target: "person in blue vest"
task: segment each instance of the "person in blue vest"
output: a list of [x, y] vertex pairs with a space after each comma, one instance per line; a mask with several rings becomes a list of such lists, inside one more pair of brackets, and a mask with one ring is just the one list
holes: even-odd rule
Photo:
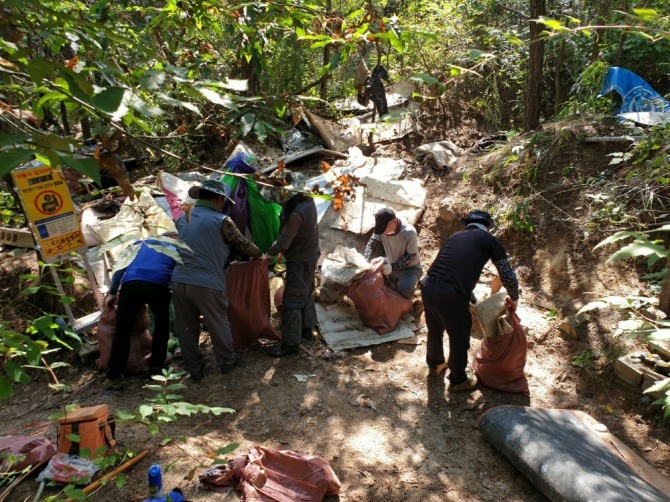
[[257, 246], [242, 235], [231, 218], [222, 212], [229, 200], [229, 187], [219, 180], [207, 180], [201, 185], [192, 187], [187, 194], [198, 201], [189, 213], [181, 216], [177, 222], [179, 237], [191, 250], [178, 249], [183, 262], [175, 266], [172, 279], [177, 333], [185, 367], [196, 382], [204, 377], [205, 364], [199, 349], [200, 326], [199, 319], [203, 315], [221, 374], [230, 373], [239, 363], [239, 356], [234, 352], [230, 323], [228, 318], [227, 273], [232, 247], [244, 255], [254, 258], [262, 257], [262, 253]]
[[[498, 239], [489, 233], [494, 221], [487, 211], [473, 210], [460, 220], [467, 226], [464, 230], [455, 233], [444, 242], [425, 276], [419, 281], [423, 301], [426, 325], [428, 330], [426, 359], [429, 369], [429, 376], [441, 376], [449, 368], [449, 391], [454, 392], [468, 391], [477, 386], [477, 378], [466, 371], [472, 323], [469, 302], [476, 303], [473, 292], [485, 265], [491, 259], [511, 300], [517, 302], [519, 295], [519, 284], [504, 247]], [[449, 339], [449, 359], [445, 362], [443, 339], [445, 329]]]
[[[172, 257], [155, 249], [150, 246], [164, 246], [175, 251], [175, 247], [158, 240], [149, 239], [138, 242], [133, 245], [140, 245], [140, 249], [131, 263], [126, 267], [117, 271], [113, 276], [109, 294], [104, 302], [111, 309], [118, 302], [116, 323], [107, 371], [108, 387], [114, 390], [121, 390], [124, 385], [123, 376], [130, 351], [130, 334], [141, 309], [146, 303], [154, 316], [154, 331], [152, 335], [152, 348], [149, 363], [151, 372], [159, 372], [166, 360], [169, 335], [169, 312], [172, 293], [170, 287], [172, 273], [176, 263]], [[176, 234], [166, 233], [167, 236], [176, 237]], [[120, 289], [121, 294], [117, 295]]]
[[286, 277], [282, 302], [281, 331], [282, 343], [268, 352], [271, 357], [282, 357], [296, 354], [299, 350], [299, 344], [302, 338], [310, 338], [314, 329], [318, 323], [313, 295], [315, 272], [320, 253], [317, 212], [313, 197], [299, 192], [284, 203], [280, 217], [280, 234], [267, 252], [268, 257], [283, 254], [286, 260]]

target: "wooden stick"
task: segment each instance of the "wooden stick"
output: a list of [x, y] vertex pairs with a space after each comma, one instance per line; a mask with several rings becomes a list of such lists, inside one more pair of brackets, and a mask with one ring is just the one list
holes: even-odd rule
[[[94, 482], [84, 487], [82, 491], [87, 494], [95, 490], [101, 486], [108, 481], [114, 478], [119, 474], [125, 471], [137, 463], [149, 454], [149, 450], [145, 450], [138, 455], [107, 474], [101, 478]], [[75, 502], [74, 499], [68, 498], [66, 502]]]

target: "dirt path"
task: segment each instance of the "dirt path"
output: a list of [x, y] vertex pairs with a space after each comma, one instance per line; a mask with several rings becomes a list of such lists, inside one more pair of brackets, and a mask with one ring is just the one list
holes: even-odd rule
[[[343, 483], [339, 501], [540, 501], [546, 499], [513, 466], [482, 439], [476, 424], [481, 413], [497, 405], [510, 404], [586, 410], [664, 475], [670, 476], [670, 432], [658, 423], [659, 410], [642, 402], [642, 396], [613, 380], [612, 363], [620, 353], [636, 349], [638, 343], [616, 335], [614, 313], [595, 318], [573, 339], [559, 333], [557, 315], [573, 313], [576, 307], [606, 292], [638, 293], [638, 286], [627, 269], [604, 270], [601, 257], [589, 255], [594, 243], [586, 241], [578, 219], [551, 220], [562, 213], [548, 206], [536, 234], [512, 233], [502, 238], [519, 273], [523, 291], [518, 313], [528, 331], [529, 347], [526, 370], [531, 397], [499, 393], [481, 386], [470, 394], [449, 394], [443, 380], [428, 379], [425, 363], [425, 331], [419, 332], [415, 345], [392, 343], [348, 352], [346, 358], [329, 361], [318, 357], [324, 346], [316, 340], [306, 346], [315, 356], [303, 352], [289, 359], [273, 359], [257, 348], [245, 353], [241, 367], [225, 377], [214, 372], [216, 366], [206, 345], [210, 371], [201, 383], [185, 380], [184, 401], [236, 409], [234, 415], [185, 417], [162, 429], [171, 437], [185, 436], [185, 442], [174, 441], [166, 445], [138, 424], [117, 426], [119, 446], [137, 451], [150, 450], [150, 456], [127, 474], [126, 484], [120, 491], [112, 485], [102, 488], [91, 499], [98, 502], [141, 501], [146, 497], [146, 469], [154, 461], [169, 469], [164, 476], [165, 488], [181, 487], [190, 501], [220, 501], [224, 496], [196, 488], [197, 476], [211, 464], [216, 450], [234, 442], [241, 443], [234, 457], [254, 444], [321, 455], [328, 460]], [[134, 378], [124, 393], [109, 393], [91, 365], [57, 370], [61, 381], [72, 384], [75, 392], [66, 396], [49, 392], [46, 374], [37, 374], [33, 383], [17, 387], [17, 396], [0, 407], [1, 433], [19, 433], [46, 427], [45, 434], [54, 439], [55, 429], [46, 418], [68, 402], [88, 406], [107, 402], [113, 411], [134, 409], [153, 395], [143, 387], [148, 381]], [[412, 174], [423, 178], [429, 190], [428, 207], [419, 225], [422, 260], [427, 267], [445, 235], [436, 218], [440, 201], [446, 198], [463, 212], [475, 206], [490, 207], [505, 203], [491, 186], [462, 184], [464, 169], [475, 161], [469, 159], [449, 173], [438, 174], [416, 168]], [[590, 162], [581, 146], [577, 157], [587, 159], [573, 169], [586, 179], [606, 153], [595, 149]], [[34, 481], [26, 481], [14, 493], [14, 501], [32, 500], [37, 487]], [[576, 197], [564, 200], [566, 205], [577, 206]], [[294, 375], [308, 375], [307, 381], [301, 382]], [[471, 358], [479, 342], [473, 339]], [[234, 492], [224, 500], [237, 500]], [[486, 274], [483, 285], [492, 278]]]
[[[552, 327], [545, 313], [521, 302], [519, 314], [529, 331], [530, 348], [527, 368], [531, 397], [499, 393], [481, 386], [471, 394], [449, 394], [442, 379], [427, 378], [425, 364], [425, 333], [419, 334], [416, 346], [396, 343], [351, 351], [346, 358], [331, 362], [302, 352], [291, 359], [272, 359], [259, 350], [251, 350], [245, 355], [242, 367], [226, 377], [210, 372], [200, 384], [184, 380], [188, 387], [183, 393], [186, 401], [236, 409], [233, 415], [190, 417], [164, 428], [164, 432], [172, 436], [186, 435], [186, 442], [160, 446], [160, 436], [150, 436], [141, 425], [120, 425], [116, 435], [122, 447], [151, 450], [151, 456], [128, 474], [125, 487], [119, 492], [113, 486], [104, 487], [92, 499], [101, 502], [140, 501], [145, 495], [147, 466], [152, 462], [173, 466], [164, 476], [165, 487], [181, 487], [190, 501], [222, 501], [222, 495], [196, 489], [196, 477], [210, 464], [215, 450], [235, 441], [240, 443], [239, 453], [254, 444], [317, 454], [329, 461], [343, 484], [339, 501], [381, 500], [394, 501], [539, 501], [545, 498], [481, 437], [476, 425], [477, 416], [500, 403], [587, 410], [667, 476], [670, 457], [667, 430], [656, 429], [640, 416], [648, 410], [639, 406], [640, 396], [613, 382], [603, 381], [593, 388], [594, 375], [574, 367], [564, 358], [563, 339]], [[70, 374], [85, 386], [70, 399], [84, 406], [107, 402], [113, 410], [131, 410], [151, 393], [142, 388], [147, 380], [131, 379], [128, 389], [122, 393], [105, 392], [102, 381], [89, 369], [71, 369]], [[59, 408], [59, 401], [39, 391], [38, 382], [21, 390], [18, 397], [0, 410], [0, 418], [7, 429], [41, 421]], [[15, 492], [21, 501], [37, 487], [33, 482], [26, 482]], [[317, 354], [323, 346], [315, 340], [305, 345]], [[26, 407], [39, 402], [39, 408], [26, 414]], [[306, 382], [299, 382], [295, 375], [311, 375]], [[473, 340], [471, 356], [479, 342]], [[236, 500], [233, 493], [225, 500]]]

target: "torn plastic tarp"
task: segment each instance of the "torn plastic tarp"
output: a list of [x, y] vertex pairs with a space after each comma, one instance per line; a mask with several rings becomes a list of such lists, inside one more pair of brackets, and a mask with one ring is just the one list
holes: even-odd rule
[[352, 282], [362, 277], [371, 267], [370, 263], [366, 261], [363, 255], [355, 249], [338, 245], [333, 251], [326, 256], [321, 265], [321, 279], [319, 301], [338, 301], [340, 297], [344, 295]]
[[[670, 111], [670, 104], [643, 79], [633, 72], [625, 68], [617, 67], [610, 67], [607, 72], [604, 79], [600, 94], [604, 96], [616, 91], [621, 97], [624, 104], [617, 110], [617, 115], [626, 114], [633, 114], [637, 112], [649, 112], [655, 114], [663, 114]], [[624, 118], [635, 121], [636, 115], [630, 115]], [[651, 115], [644, 120], [652, 120]]]
[[148, 187], [143, 187], [138, 198], [132, 201], [128, 197], [124, 202], [118, 214], [113, 218], [99, 222], [91, 227], [102, 243], [107, 243], [113, 239], [122, 235], [128, 236], [128, 240], [108, 252], [116, 258], [122, 250], [135, 241], [161, 235], [165, 232], [177, 232], [173, 221], [163, 209], [156, 203]]
[[356, 198], [347, 203], [343, 212], [343, 217], [335, 221], [331, 226], [338, 229], [364, 234], [370, 231], [375, 225], [374, 215], [380, 208], [391, 207], [399, 218], [414, 225], [418, 220], [424, 209], [427, 193], [421, 180], [417, 179], [397, 180], [391, 180], [368, 176], [365, 180], [366, 188], [360, 187], [355, 188]]
[[312, 149], [317, 146], [321, 146], [321, 142], [314, 134], [293, 128], [281, 134], [280, 139], [283, 151], [287, 153]]
[[461, 149], [452, 142], [448, 140], [442, 140], [444, 141], [435, 142], [422, 145], [414, 149], [414, 154], [419, 157], [424, 156], [433, 160], [438, 168], [450, 167], [455, 163], [462, 152]]

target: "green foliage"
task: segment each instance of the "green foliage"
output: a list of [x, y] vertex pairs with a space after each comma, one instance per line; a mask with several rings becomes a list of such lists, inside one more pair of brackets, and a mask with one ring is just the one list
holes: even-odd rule
[[[217, 416], [226, 413], [235, 413], [231, 408], [211, 407], [201, 404], [193, 404], [182, 401], [183, 396], [175, 392], [187, 388], [184, 384], [178, 383], [184, 376], [185, 372], [175, 372], [173, 368], [168, 368], [162, 370], [162, 375], [155, 375], [151, 378], [159, 384], [145, 385], [145, 388], [156, 393], [154, 397], [148, 398], [146, 403], [139, 405], [136, 411], [132, 413], [121, 410], [117, 412], [117, 418], [121, 423], [132, 421], [145, 425], [150, 433], [154, 435], [161, 433], [160, 426], [176, 421], [181, 416], [189, 416], [200, 413]], [[170, 436], [163, 435], [162, 443], [166, 444], [173, 440]]]
[[525, 200], [517, 203], [506, 216], [506, 219], [510, 221], [513, 229], [519, 231], [531, 233], [536, 229], [530, 213], [530, 204], [528, 200]]
[[609, 67], [609, 65], [601, 61], [596, 61], [585, 68], [579, 75], [570, 90], [570, 95], [567, 101], [563, 103], [557, 115], [558, 119], [566, 118], [572, 116], [583, 114], [589, 114], [598, 115], [607, 113], [611, 108], [609, 100], [599, 95], [604, 77]]
[[598, 355], [591, 350], [587, 350], [575, 356], [571, 361], [571, 365], [588, 370], [593, 369], [594, 360], [598, 359]]
[[[592, 310], [613, 307], [629, 312], [629, 317], [618, 325], [623, 332], [635, 337], [646, 340], [670, 340], [670, 320], [663, 318], [653, 318], [644, 310], [658, 304], [658, 299], [654, 297], [637, 296], [632, 297], [609, 296], [587, 304], [576, 315]], [[652, 239], [652, 234], [670, 231], [670, 225], [665, 225], [658, 228], [645, 231], [621, 231], [614, 234], [600, 242], [595, 249], [627, 240], [633, 241], [624, 245], [616, 251], [608, 258], [607, 262], [645, 257], [647, 266], [651, 267], [659, 261], [670, 256], [670, 251], [661, 239]], [[665, 378], [644, 392], [646, 393], [665, 392], [665, 396], [653, 403], [663, 406], [664, 420], [670, 416], [670, 378]], [[665, 269], [661, 277], [666, 277], [669, 270]]]
[[2, 361], [2, 372], [0, 372], [0, 399], [8, 399], [13, 395], [15, 383], [28, 383], [30, 378], [25, 370], [25, 362], [34, 367], [39, 365], [42, 357], [42, 353], [46, 350], [47, 346], [46, 342], [39, 340], [35, 340], [27, 334], [23, 334], [9, 329], [0, 322], [0, 357]]
[[636, 168], [631, 170], [627, 173], [627, 177], [639, 176], [642, 180], [655, 182], [665, 187], [670, 184], [670, 162], [667, 157], [670, 152], [670, 124], [666, 125], [660, 125], [651, 127], [648, 134], [636, 143], [633, 149], [630, 153], [633, 160], [633, 164]]
[[556, 319], [559, 317], [560, 311], [555, 307], [553, 307], [545, 313], [545, 317], [549, 319]]
[[14, 196], [12, 194], [5, 192], [0, 192], [0, 222], [8, 226], [16, 225], [21, 227], [25, 222], [25, 218], [22, 213], [23, 212], [17, 210]]

